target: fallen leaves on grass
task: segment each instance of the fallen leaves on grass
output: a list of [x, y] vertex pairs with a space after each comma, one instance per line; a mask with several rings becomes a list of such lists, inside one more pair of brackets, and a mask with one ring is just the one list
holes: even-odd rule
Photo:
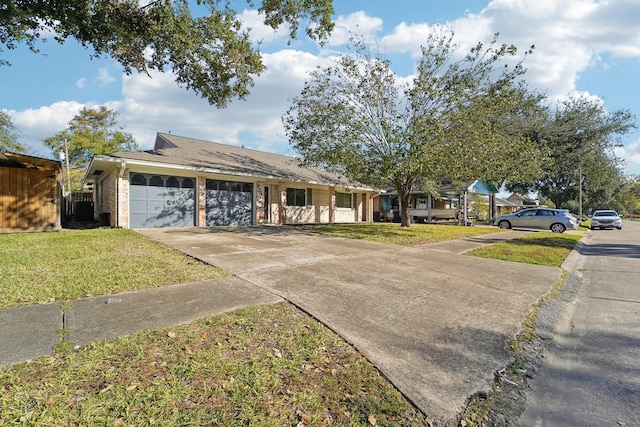
[[68, 349], [52, 356], [17, 364], [0, 370], [1, 397], [0, 425], [36, 422], [40, 425], [143, 425], [154, 419], [155, 425], [216, 425], [220, 426], [249, 425], [272, 426], [290, 425], [309, 426], [428, 426], [428, 420], [408, 402], [369, 362], [335, 334], [313, 319], [290, 305], [284, 303], [251, 308], [206, 319], [186, 325], [91, 344], [76, 351]]

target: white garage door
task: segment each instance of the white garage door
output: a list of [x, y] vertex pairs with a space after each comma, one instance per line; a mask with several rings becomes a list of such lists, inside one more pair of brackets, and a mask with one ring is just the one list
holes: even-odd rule
[[195, 225], [194, 217], [195, 193], [195, 178], [135, 173], [130, 173], [130, 228], [177, 227], [190, 227]]
[[248, 225], [252, 225], [253, 199], [253, 185], [250, 183], [206, 179], [206, 222], [207, 226]]

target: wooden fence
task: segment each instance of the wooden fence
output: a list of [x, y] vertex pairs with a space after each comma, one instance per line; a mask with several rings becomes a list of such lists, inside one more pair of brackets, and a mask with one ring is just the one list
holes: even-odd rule
[[58, 170], [5, 167], [0, 167], [0, 232], [27, 231], [35, 231], [58, 228], [60, 227], [60, 192]]
[[94, 210], [93, 193], [89, 192], [75, 192], [64, 198], [63, 209], [65, 222], [74, 221], [88, 222], [95, 221], [94, 214]]

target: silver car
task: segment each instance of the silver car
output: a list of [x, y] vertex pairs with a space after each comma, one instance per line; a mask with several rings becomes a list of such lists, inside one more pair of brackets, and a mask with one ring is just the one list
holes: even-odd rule
[[602, 229], [607, 228], [615, 228], [621, 231], [622, 227], [622, 222], [621, 218], [615, 210], [596, 210], [593, 214], [591, 220], [591, 225], [590, 227], [592, 230], [598, 228]]
[[493, 220], [493, 225], [504, 229], [517, 228], [532, 228], [550, 230], [557, 233], [561, 233], [567, 230], [574, 230], [578, 228], [578, 223], [576, 218], [565, 210], [548, 208], [532, 208], [526, 209], [513, 213], [500, 216]]

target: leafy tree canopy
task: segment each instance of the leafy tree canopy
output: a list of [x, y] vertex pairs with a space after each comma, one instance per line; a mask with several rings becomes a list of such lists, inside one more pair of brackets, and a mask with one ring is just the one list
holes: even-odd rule
[[614, 149], [620, 145], [621, 137], [635, 128], [635, 118], [628, 110], [607, 111], [600, 100], [578, 95], [573, 95], [562, 102], [554, 109], [548, 108], [547, 118], [531, 137], [542, 146], [547, 147], [554, 161], [546, 165], [543, 176], [529, 185], [511, 181], [507, 188], [516, 191], [535, 191], [542, 197], [550, 199], [559, 208], [568, 208], [577, 212], [582, 210], [579, 204], [579, 194], [582, 190], [583, 204], [587, 212], [607, 206], [612, 203], [623, 187], [627, 179], [624, 175], [622, 160], [615, 155]]
[[117, 122], [117, 113], [101, 105], [97, 110], [85, 108], [69, 122], [69, 127], [53, 136], [45, 139], [44, 143], [56, 157], [63, 152], [68, 160], [71, 178], [70, 186], [72, 191], [80, 190], [86, 169], [94, 155], [101, 154], [109, 154], [121, 151], [132, 151], [137, 150], [138, 146], [131, 134], [124, 132]]
[[20, 153], [25, 153], [28, 151], [26, 146], [18, 142], [18, 135], [15, 127], [9, 115], [3, 111], [0, 111], [0, 151], [2, 150]]
[[[245, 98], [253, 84], [253, 76], [259, 75], [264, 69], [258, 47], [252, 45], [247, 32], [243, 30], [236, 14], [228, 1], [220, 0], [155, 0], [144, 2], [137, 0], [4, 0], [0, 10], [0, 48], [14, 49], [23, 43], [34, 51], [38, 52], [37, 41], [52, 31], [60, 44], [72, 37], [84, 46], [93, 48], [93, 56], [110, 55], [124, 67], [125, 72], [174, 69], [178, 84], [194, 91], [218, 107], [223, 107], [234, 97]], [[296, 38], [300, 23], [305, 20], [310, 21], [305, 30], [310, 37], [322, 41], [334, 27], [331, 18], [333, 8], [331, 0], [263, 0], [258, 10], [264, 17], [264, 23], [275, 29], [282, 25], [288, 26], [291, 38]], [[249, 7], [255, 6], [253, 0], [247, 0]], [[0, 57], [0, 65], [8, 63]]]
[[499, 45], [496, 37], [487, 47], [480, 43], [461, 59], [456, 60], [452, 31], [440, 29], [429, 35], [417, 66], [418, 74], [412, 84], [400, 85], [386, 60], [371, 56], [366, 44], [356, 41], [354, 53], [343, 55], [334, 66], [313, 71], [301, 92], [282, 119], [292, 147], [302, 155], [304, 163], [326, 168], [355, 180], [381, 188], [393, 187], [400, 197], [402, 226], [409, 226], [407, 207], [412, 193], [417, 187], [448, 180], [469, 184], [476, 179], [501, 183], [507, 179], [530, 181], [540, 176], [544, 152], [535, 144], [530, 143], [521, 130], [521, 125], [530, 125], [535, 119], [540, 96], [529, 91], [518, 79], [525, 72], [520, 62], [509, 68], [502, 59], [516, 55], [514, 46]]
[[640, 176], [627, 177], [627, 178], [614, 200], [613, 208], [618, 210], [621, 213], [631, 215], [640, 215]]

